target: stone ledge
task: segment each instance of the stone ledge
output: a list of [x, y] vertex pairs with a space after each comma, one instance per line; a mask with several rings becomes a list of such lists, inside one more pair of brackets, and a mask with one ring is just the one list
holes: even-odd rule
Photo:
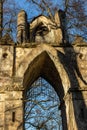
[[63, 48], [72, 47], [87, 47], [87, 43], [85, 41], [84, 44], [80, 44], [78, 43], [77, 45], [73, 44], [75, 45], [68, 43], [70, 44], [65, 44], [61, 43], [60, 45], [56, 44], [44, 43], [40, 42], [42, 43], [34, 43], [36, 42], [29, 43], [31, 42], [27, 43], [19, 43], [11, 42], [13, 43], [4, 44], [6, 43], [2, 44], [4, 43], [0, 43], [1, 46], [11, 46], [15, 47], [28, 48], [32, 48], [36, 47], [41, 44], [44, 44], [49, 45], [53, 47], [65, 47]]
[[87, 91], [87, 87], [82, 87], [84, 88], [69, 88], [68, 92], [70, 93], [73, 92], [78, 92], [83, 91]]

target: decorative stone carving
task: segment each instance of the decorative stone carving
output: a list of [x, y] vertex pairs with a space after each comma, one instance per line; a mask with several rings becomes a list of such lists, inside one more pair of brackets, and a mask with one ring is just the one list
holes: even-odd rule
[[65, 18], [64, 12], [60, 10], [55, 12], [54, 18], [52, 19], [48, 17], [41, 15], [33, 19], [31, 23], [29, 24], [27, 21], [27, 15], [25, 11], [23, 10], [21, 10], [18, 15], [17, 26], [17, 31], [18, 31], [17, 35], [18, 43], [23, 43], [32, 42], [43, 43], [54, 44], [59, 45], [65, 42], [66, 41], [67, 43], [67, 39], [65, 35], [67, 35], [66, 31], [65, 33], [65, 24], [67, 23], [63, 22]]
[[74, 42], [71, 44], [76, 46], [80, 45], [78, 46], [82, 46], [86, 45], [87, 47], [87, 44], [81, 36], [77, 35], [76, 34]]
[[60, 21], [58, 22], [58, 26], [56, 22], [58, 20], [54, 21], [53, 21], [47, 17], [40, 15], [42, 16], [38, 16], [38, 17], [34, 19], [30, 25], [30, 36], [31, 34], [30, 38], [31, 36], [31, 41], [39, 43], [43, 43], [54, 44], [60, 45], [58, 44], [62, 43], [62, 33], [59, 23], [60, 25]]
[[1, 44], [6, 44], [4, 45], [13, 44], [13, 40], [12, 39], [8, 33], [7, 33], [1, 38], [0, 43]]

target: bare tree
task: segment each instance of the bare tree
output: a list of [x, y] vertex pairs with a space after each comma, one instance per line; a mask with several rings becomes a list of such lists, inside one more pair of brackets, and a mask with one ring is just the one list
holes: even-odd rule
[[[78, 35], [82, 36], [86, 41], [87, 39], [86, 40], [87, 34], [87, 10], [85, 4], [86, 6], [87, 2], [86, 0], [62, 0], [62, 4], [60, 7], [59, 3], [59, 0], [57, 5], [53, 4], [55, 3], [55, 0], [49, 0], [51, 1], [47, 0], [26, 0], [28, 4], [30, 1], [31, 3], [32, 4], [38, 7], [36, 8], [39, 9], [41, 14], [43, 14], [48, 15], [53, 21], [54, 17], [54, 14], [55, 10], [59, 10], [59, 7], [61, 10], [61, 6], [62, 8], [65, 13], [67, 21], [65, 27], [66, 25], [66, 29], [67, 29], [70, 40], [71, 42], [74, 38], [74, 36]], [[65, 31], [66, 33], [66, 30]]]
[[20, 9], [20, 8], [15, 1], [16, 0], [11, 1], [13, 0], [1, 0], [2, 2], [2, 9], [1, 7], [2, 11], [2, 14], [1, 12], [2, 15], [1, 14], [2, 19], [2, 21], [0, 23], [2, 23], [1, 29], [2, 28], [1, 30], [3, 31], [3, 35], [7, 34], [8, 33], [12, 38], [12, 39], [16, 40], [16, 30], [17, 22], [16, 24], [17, 20], [17, 16], [18, 12]]
[[26, 0], [28, 4], [30, 2], [32, 5], [33, 3], [35, 7], [36, 5], [36, 9], [39, 10], [40, 14], [44, 14], [48, 16], [53, 20], [55, 18], [53, 17], [54, 11], [56, 7], [53, 1], [54, 0], [48, 1], [50, 0]]
[[[51, 18], [52, 21], [54, 21], [54, 12], [62, 8], [66, 15], [67, 22], [66, 23], [66, 28], [64, 29], [67, 29], [70, 40], [73, 39], [74, 36], [79, 35], [83, 37], [83, 38], [87, 40], [86, 38], [87, 36], [87, 10], [85, 4], [86, 6], [87, 2], [86, 0], [62, 0], [62, 5], [59, 4], [59, 0], [58, 1], [52, 0], [26, 0], [27, 4], [32, 5], [33, 5], [33, 9], [35, 6], [37, 11], [38, 10], [39, 14], [43, 14], [46, 15]], [[16, 21], [18, 12], [20, 9], [20, 8], [16, 2], [14, 1], [16, 0], [1, 0], [0, 3], [0, 7], [1, 13], [0, 17], [1, 22], [0, 20], [1, 27], [0, 31], [2, 34], [2, 29], [4, 34], [9, 33], [13, 39], [16, 39]], [[33, 16], [36, 16], [35, 9], [34, 8]], [[2, 21], [2, 16], [4, 20]], [[3, 21], [3, 26], [2, 28], [2, 23]], [[3, 6], [3, 11], [2, 8], [2, 4]], [[35, 17], [31, 18], [33, 19]], [[1, 33], [0, 36], [1, 38]], [[54, 3], [56, 2], [56, 4]], [[66, 33], [66, 30], [65, 31]]]
[[2, 33], [3, 23], [3, 4], [4, 0], [0, 0], [0, 39], [2, 37]]
[[25, 124], [25, 130], [31, 129], [40, 130], [50, 130], [48, 129], [52, 130], [57, 129], [60, 127], [62, 127], [62, 124], [60, 112], [58, 109], [59, 103], [60, 105], [59, 99], [56, 93], [52, 87], [53, 86], [50, 86], [48, 82], [47, 82], [41, 78], [39, 78], [31, 87], [31, 89], [27, 90], [28, 91], [24, 94], [26, 95], [24, 100], [25, 104], [25, 118], [24, 116]]
[[77, 35], [81, 36], [85, 39], [87, 40], [86, 38], [87, 36], [87, 28], [86, 30], [87, 26], [87, 11], [85, 5], [87, 4], [86, 0], [81, 1], [83, 0], [73, 0], [75, 1], [71, 0], [68, 0], [68, 2], [65, 9], [67, 17], [68, 25], [68, 31], [70, 36], [72, 37]]

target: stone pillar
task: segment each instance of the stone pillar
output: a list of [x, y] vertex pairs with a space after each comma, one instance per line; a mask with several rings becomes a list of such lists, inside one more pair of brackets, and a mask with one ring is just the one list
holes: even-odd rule
[[65, 110], [66, 114], [66, 128], [64, 125], [64, 130], [78, 130], [77, 127], [76, 120], [75, 122], [74, 110], [73, 103], [72, 94], [68, 92], [67, 93], [64, 97]]
[[17, 22], [17, 39], [18, 43], [22, 43], [27, 42], [29, 36], [28, 35], [28, 29], [27, 16], [26, 12], [23, 10], [21, 10], [18, 15]]
[[[83, 88], [78, 88], [72, 89], [70, 90], [72, 97], [72, 102], [74, 107], [73, 108], [74, 119], [72, 117], [72, 121], [75, 122], [73, 127], [75, 130], [87, 130], [87, 88], [85, 87], [81, 87]], [[72, 111], [70, 111], [71, 113], [72, 115]], [[72, 129], [72, 125], [71, 123], [71, 127]], [[73, 120], [75, 119], [75, 121]], [[71, 128], [70, 130], [72, 130]]]
[[76, 130], [78, 129], [74, 129], [76, 125], [72, 122], [75, 122], [74, 114], [73, 109], [72, 99], [72, 95], [71, 94], [67, 92], [62, 101], [61, 102], [60, 107], [62, 119], [63, 130]]
[[[64, 98], [64, 102], [62, 106], [61, 105], [61, 109], [62, 111], [64, 106], [65, 108], [66, 114], [66, 120], [63, 120], [63, 124], [64, 128], [63, 130], [86, 130], [87, 128], [87, 88], [81, 88], [83, 89], [77, 88], [73, 89], [70, 89], [69, 93], [66, 94]], [[66, 128], [65, 122], [67, 122], [67, 126]], [[65, 106], [64, 105], [65, 103]], [[63, 114], [63, 111], [62, 112]], [[65, 114], [64, 115], [65, 117]], [[62, 116], [63, 118], [63, 115]]]

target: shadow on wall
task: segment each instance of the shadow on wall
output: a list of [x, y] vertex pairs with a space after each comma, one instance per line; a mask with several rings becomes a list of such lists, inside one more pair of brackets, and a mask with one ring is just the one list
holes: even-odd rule
[[[64, 47], [64, 50], [65, 54], [64, 54], [59, 51], [58, 52], [58, 56], [60, 60], [60, 61], [65, 69], [68, 75], [70, 81], [71, 87], [69, 91], [69, 94], [73, 95], [72, 96], [72, 101], [74, 110], [75, 121], [77, 126], [77, 129], [80, 130], [87, 130], [87, 106], [84, 99], [83, 94], [84, 91], [81, 91], [80, 86], [80, 82], [79, 84], [78, 77], [83, 83], [85, 87], [87, 84], [87, 83], [83, 78], [81, 74], [78, 66], [77, 59], [75, 51], [73, 47], [67, 48], [69, 47]], [[72, 130], [74, 126], [71, 126], [70, 125], [70, 129]], [[70, 119], [70, 120], [74, 120], [74, 119]], [[72, 113], [71, 111], [70, 113]], [[72, 123], [70, 124], [72, 125]]]

